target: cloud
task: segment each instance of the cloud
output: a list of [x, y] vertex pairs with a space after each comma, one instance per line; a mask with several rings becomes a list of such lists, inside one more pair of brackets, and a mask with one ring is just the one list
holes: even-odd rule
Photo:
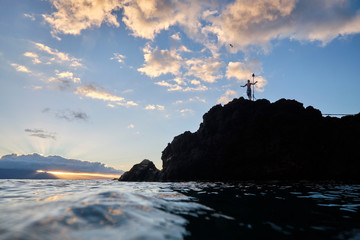
[[195, 98], [191, 98], [190, 97], [189, 102], [199, 102], [206, 103], [206, 99], [201, 98], [197, 96], [193, 97]]
[[161, 111], [165, 110], [165, 107], [162, 105], [150, 105], [152, 104], [148, 105], [145, 107], [145, 110], [157, 110]]
[[51, 33], [55, 38], [60, 39], [57, 34], [64, 34], [79, 35], [82, 30], [101, 26], [104, 22], [111, 26], [119, 27], [120, 23], [117, 20], [117, 14], [122, 9], [122, 20], [134, 36], [152, 40], [163, 30], [167, 30], [172, 26], [179, 24], [190, 34], [195, 36], [199, 31], [201, 12], [204, 6], [212, 5], [207, 1], [188, 1], [166, 0], [107, 0], [97, 1], [77, 0], [51, 0], [56, 11], [50, 14], [43, 14], [42, 16], [52, 29]]
[[194, 112], [194, 110], [190, 109], [182, 109], [178, 111], [180, 112], [182, 116], [186, 116], [186, 115]]
[[32, 58], [32, 59], [33, 64], [37, 64], [42, 62], [39, 60], [39, 56], [35, 53], [31, 52], [26, 52], [25, 51], [24, 56], [31, 58]]
[[132, 129], [136, 126], [134, 124], [130, 124], [127, 128]]
[[47, 139], [51, 139], [56, 140], [56, 133], [52, 132], [48, 132], [44, 130], [40, 129], [25, 129], [24, 131], [30, 134], [29, 135], [29, 136], [38, 137], [38, 138]]
[[180, 33], [178, 32], [170, 36], [172, 39], [179, 41], [181, 40]]
[[25, 66], [14, 63], [13, 63], [10, 65], [16, 69], [16, 71], [20, 72], [31, 73], [31, 71]]
[[135, 91], [132, 89], [127, 89], [121, 92], [124, 94], [131, 93]]
[[53, 115], [57, 118], [62, 119], [64, 119], [68, 121], [72, 121], [77, 120], [86, 121], [90, 118], [89, 117], [85, 112], [79, 111], [75, 111], [68, 109], [67, 109], [60, 111], [53, 111], [53, 110], [49, 108], [45, 108], [40, 112]]
[[42, 16], [46, 22], [50, 25], [52, 29], [51, 33], [55, 38], [59, 34], [64, 34], [79, 35], [81, 31], [92, 27], [100, 27], [102, 23], [104, 23], [118, 27], [120, 25], [114, 12], [120, 9], [122, 1], [116, 0], [88, 1], [86, 0], [51, 0], [52, 4], [57, 11], [50, 14], [43, 14]]
[[60, 90], [64, 91], [72, 88], [72, 81], [64, 79], [57, 78], [53, 77], [51, 77], [47, 79], [47, 82], [51, 84], [55, 84], [56, 85], [52, 85], [51, 88]]
[[246, 80], [251, 78], [253, 72], [247, 67], [245, 63], [241, 62], [229, 62], [227, 68], [226, 73], [226, 77], [228, 78], [232, 78], [232, 77], [242, 81], [246, 81]]
[[208, 18], [211, 24], [204, 27], [203, 32], [208, 33], [215, 34], [219, 43], [226, 46], [233, 44], [235, 51], [239, 50], [244, 51], [250, 46], [260, 46], [265, 50], [267, 50], [272, 40], [288, 38], [303, 41], [319, 41], [325, 44], [332, 40], [340, 35], [346, 35], [360, 32], [360, 12], [356, 12], [350, 10], [348, 1], [344, 0], [317, 0], [319, 1], [305, 0], [300, 1], [294, 0], [237, 0], [234, 2], [230, 3], [223, 9], [219, 15]]
[[86, 85], [79, 87], [78, 86], [75, 92], [75, 93], [79, 95], [91, 98], [96, 99], [113, 102], [123, 102], [124, 100], [124, 98], [123, 97], [119, 97], [115, 95], [113, 95], [103, 90], [99, 89], [94, 85], [90, 84], [86, 84]]
[[267, 84], [267, 79], [260, 75], [257, 73], [261, 74], [262, 70], [262, 67], [260, 62], [253, 60], [254, 61], [250, 61], [246, 64], [242, 62], [229, 62], [226, 72], [226, 77], [229, 78], [234, 78], [242, 82], [244, 82], [251, 78], [254, 71], [256, 73], [256, 78], [257, 84], [255, 85], [255, 89], [260, 92], [264, 91], [264, 88]]
[[198, 78], [204, 81], [205, 82], [212, 83], [216, 82], [217, 79], [222, 78], [222, 75], [218, 73], [220, 68], [224, 65], [219, 61], [214, 58], [200, 59], [192, 58], [194, 59], [191, 59], [186, 61], [186, 65], [188, 66], [188, 71], [185, 76], [193, 76]]
[[224, 95], [221, 96], [217, 101], [218, 104], [226, 104], [236, 97], [237, 95], [237, 93], [233, 90], [227, 90]]
[[34, 14], [29, 14], [25, 13], [24, 16], [25, 17], [30, 19], [31, 21], [35, 21], [36, 20], [34, 16]]
[[128, 4], [123, 7], [124, 14], [122, 20], [133, 33], [134, 36], [140, 37], [153, 40], [156, 34], [163, 30], [167, 30], [171, 26], [176, 24], [181, 14], [179, 12], [179, 3], [181, 3], [177, 1], [153, 0], [135, 0], [133, 1], [128, 1]]
[[64, 72], [61, 72], [57, 70], [55, 70], [57, 77], [61, 79], [67, 79], [71, 80], [75, 83], [80, 83], [81, 81], [81, 79], [77, 77], [76, 76], [75, 78], [73, 73], [68, 71]]
[[41, 43], [34, 43], [34, 44], [39, 50], [48, 54], [52, 57], [48, 63], [50, 64], [54, 62], [55, 61], [59, 63], [62, 63], [67, 64], [71, 67], [78, 68], [76, 67], [81, 67], [83, 66], [81, 62], [83, 60], [71, 56], [67, 53], [60, 52], [60, 51], [47, 46]]
[[[85, 84], [87, 85], [77, 87], [75, 91], [75, 94], [86, 97], [105, 101], [112, 102], [120, 106], [130, 107], [131, 106], [137, 106], [138, 104], [132, 101], [127, 101], [122, 97], [117, 96], [110, 93], [92, 84]], [[109, 107], [114, 107], [113, 103], [110, 105], [108, 104]]]
[[[117, 14], [122, 12], [122, 20], [134, 36], [152, 40], [162, 31], [167, 30], [172, 26], [179, 25], [189, 37], [203, 44], [216, 56], [219, 46], [229, 46], [230, 43], [234, 45], [233, 51], [244, 51], [250, 46], [260, 46], [267, 50], [272, 40], [288, 38], [303, 41], [319, 41], [325, 44], [337, 37], [343, 35], [355, 34], [360, 32], [360, 12], [353, 11], [348, 0], [242, 0], [236, 0], [229, 3], [218, 1], [139, 0], [106, 0], [98, 1], [76, 0], [51, 0], [56, 12], [42, 15], [45, 20], [52, 28], [51, 32], [55, 38], [57, 34], [67, 34], [78, 35], [83, 30], [95, 27], [99, 27], [104, 23], [118, 28], [120, 24], [117, 20]], [[179, 33], [175, 33], [170, 37], [176, 40], [180, 39]], [[217, 39], [211, 40], [213, 35]]]
[[[197, 84], [196, 87], [182, 86], [181, 85], [176, 83], [174, 84], [170, 83], [166, 81], [162, 80], [163, 81], [155, 82], [155, 84], [160, 86], [167, 87], [170, 92], [174, 91], [187, 92], [205, 91], [209, 89], [204, 85], [201, 85]], [[174, 78], [172, 81], [176, 82]], [[187, 85], [187, 83], [186, 83], [182, 85]]]
[[168, 51], [170, 50], [161, 50], [157, 48], [153, 49], [151, 47], [148, 43], [143, 49], [145, 62], [142, 68], [139, 68], [138, 71], [147, 75], [151, 77], [157, 77], [161, 75], [169, 73], [175, 75], [179, 74], [181, 63], [182, 58], [181, 57], [176, 50]]
[[123, 171], [108, 167], [102, 163], [98, 162], [93, 162], [70, 159], [63, 158], [59, 156], [49, 156], [45, 157], [38, 154], [22, 155], [11, 154], [0, 157], [0, 169], [13, 169], [30, 170], [34, 171], [38, 170], [51, 171], [79, 172], [98, 173], [108, 173], [121, 174]]
[[124, 63], [124, 59], [126, 58], [125, 56], [118, 53], [113, 53], [113, 56], [115, 56], [109, 59], [111, 60], [115, 60], [120, 63]]
[[64, 119], [70, 121], [79, 120], [86, 121], [90, 118], [89, 117], [86, 113], [79, 111], [74, 111], [67, 109], [67, 110], [60, 112], [56, 113], [56, 117], [60, 119]]
[[179, 100], [174, 103], [175, 104], [179, 104], [188, 103], [197, 102], [206, 103], [206, 99], [201, 98], [197, 96], [190, 98], [189, 99], [185, 101], [183, 100]]
[[116, 104], [120, 106], [130, 107], [133, 106], [138, 106], [138, 104], [133, 101], [125, 101], [127, 102], [123, 101], [125, 102], [117, 102]]
[[191, 84], [195, 85], [199, 85], [202, 83], [198, 80], [194, 80], [196, 79], [192, 80], [191, 79]]

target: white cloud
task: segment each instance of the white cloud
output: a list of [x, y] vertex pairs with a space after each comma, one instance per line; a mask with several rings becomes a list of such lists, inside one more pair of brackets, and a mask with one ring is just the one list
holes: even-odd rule
[[132, 129], [136, 126], [134, 124], [130, 124], [127, 128]]
[[[247, 64], [240, 62], [229, 62], [226, 73], [226, 77], [229, 78], [234, 78], [242, 82], [244, 82], [248, 80], [248, 79], [251, 80], [253, 72], [256, 72], [255, 79], [256, 77], [257, 84], [255, 85], [255, 89], [260, 92], [264, 91], [264, 88], [267, 84], [267, 79], [262, 76], [257, 74], [261, 74], [262, 68], [261, 63], [260, 63], [256, 61], [251, 61]], [[257, 72], [252, 70], [256, 70], [259, 72]], [[252, 69], [249, 68], [251, 67]]]
[[117, 105], [119, 106], [128, 107], [138, 106], [138, 104], [133, 101], [131, 101], [125, 100], [125, 98], [114, 95], [104, 90], [103, 89], [92, 84], [88, 84], [81, 86], [77, 87], [74, 93], [79, 95], [82, 96], [94, 99], [106, 101], [108, 102], [107, 105], [108, 107], [113, 108]]
[[64, 72], [60, 72], [57, 70], [55, 71], [58, 78], [63, 79], [67, 79], [71, 80], [75, 83], [79, 83], [81, 82], [80, 78], [74, 77], [74, 74], [73, 73], [68, 71]]
[[191, 84], [195, 85], [199, 85], [202, 83], [198, 80], [194, 80], [196, 79], [192, 80], [191, 79]]
[[71, 56], [67, 53], [60, 52], [60, 51], [47, 46], [41, 43], [34, 43], [35, 45], [39, 50], [48, 54], [51, 56], [50, 60], [48, 63], [50, 64], [55, 61], [59, 63], [65, 63], [72, 67], [76, 68], [77, 67], [81, 67], [83, 66], [81, 63], [82, 60]]
[[24, 56], [31, 58], [32, 58], [32, 59], [33, 64], [37, 64], [42, 62], [39, 60], [39, 56], [35, 53], [31, 52], [26, 52], [25, 51]]
[[134, 36], [140, 37], [153, 40], [157, 34], [163, 30], [167, 30], [172, 26], [178, 24], [182, 26], [190, 33], [196, 33], [200, 24], [199, 20], [201, 8], [201, 1], [188, 1], [166, 0], [134, 0], [132, 1], [128, 1], [123, 8], [124, 12], [123, 21], [132, 32]]
[[113, 102], [124, 102], [125, 99], [123, 97], [119, 97], [115, 95], [113, 95], [103, 90], [99, 89], [95, 86], [91, 84], [89, 84], [79, 87], [77, 87], [75, 93], [79, 95], [95, 99]]
[[175, 75], [179, 74], [181, 63], [182, 58], [177, 52], [176, 50], [171, 51], [167, 50], [161, 50], [157, 48], [152, 49], [148, 43], [143, 50], [144, 52], [144, 57], [145, 63], [142, 68], [139, 68], [138, 71], [147, 75], [151, 77], [157, 77], [161, 75], [170, 73]]
[[115, 56], [109, 59], [111, 60], [115, 60], [120, 63], [124, 63], [124, 59], [126, 58], [125, 56], [118, 53], [113, 53], [113, 56]]
[[71, 72], [61, 72], [57, 71], [56, 75], [60, 78], [64, 78], [71, 79], [73, 78], [73, 73]]
[[189, 52], [187, 53], [193, 52], [187, 48], [187, 47], [183, 45], [179, 47], [178, 50], [178, 51], [183, 52]]
[[185, 92], [190, 92], [203, 91], [207, 91], [208, 89], [208, 87], [204, 85], [199, 85], [196, 87], [187, 87], [182, 90]]
[[218, 11], [216, 10], [205, 10], [202, 14], [202, 19], [206, 19], [210, 16], [212, 16], [218, 13]]
[[147, 105], [145, 108], [145, 110], [155, 110], [156, 109], [155, 105]]
[[227, 90], [224, 95], [221, 96], [217, 101], [218, 104], [226, 104], [231, 101], [231, 100], [237, 96], [237, 93], [233, 90]]
[[186, 116], [188, 114], [194, 113], [194, 110], [190, 109], [182, 109], [178, 111], [180, 112], [182, 116]]
[[33, 14], [29, 14], [25, 13], [24, 16], [24, 17], [28, 18], [33, 21], [35, 21], [36, 20]]
[[[82, 30], [100, 26], [104, 23], [112, 26], [119, 27], [116, 14], [122, 9], [122, 20], [134, 36], [152, 40], [162, 31], [176, 25], [180, 26], [189, 37], [203, 44], [216, 56], [219, 45], [228, 46], [231, 42], [234, 46], [233, 51], [244, 50], [251, 46], [261, 46], [266, 49], [272, 40], [286, 38], [310, 41], [320, 41], [324, 44], [341, 35], [355, 34], [360, 32], [360, 12], [351, 11], [349, 0], [244, 0], [236, 0], [229, 3], [218, 1], [139, 0], [107, 0], [97, 1], [77, 0], [51, 0], [56, 12], [42, 15], [46, 22], [51, 26], [54, 37], [58, 34], [66, 34], [79, 35]], [[209, 34], [214, 34], [217, 38], [214, 43], [208, 38]], [[170, 36], [176, 40], [180, 40], [179, 32]]]
[[132, 101], [127, 101], [125, 102], [117, 102], [116, 104], [120, 106], [130, 107], [133, 106], [138, 106], [138, 104]]
[[165, 107], [162, 105], [154, 105], [150, 104], [146, 106], [145, 109], [146, 110], [157, 110], [161, 111], [165, 110]]
[[155, 84], [160, 86], [167, 87], [169, 92], [175, 91], [186, 92], [205, 91], [209, 89], [204, 85], [196, 85], [196, 87], [189, 87], [185, 81], [179, 81], [179, 79], [175, 78], [175, 79], [171, 80], [175, 82], [175, 84], [172, 84], [163, 80], [159, 82], [155, 82]]
[[165, 107], [162, 105], [157, 105], [157, 109], [161, 111], [165, 110]]
[[172, 39], [179, 41], [181, 40], [180, 33], [178, 32], [170, 36]]
[[237, 0], [234, 2], [230, 3], [223, 9], [219, 15], [209, 18], [211, 25], [204, 27], [203, 32], [215, 34], [220, 44], [227, 46], [232, 43], [235, 49], [231, 51], [245, 50], [250, 46], [260, 46], [267, 50], [272, 40], [288, 38], [303, 41], [319, 41], [325, 44], [332, 40], [340, 35], [346, 35], [360, 32], [360, 12], [351, 13], [347, 0], [319, 0], [315, 1], [309, 0]]
[[212, 83], [217, 82], [215, 81], [223, 76], [219, 73], [219, 71], [223, 64], [219, 61], [214, 58], [200, 59], [194, 59], [196, 58], [185, 61], [187, 66], [188, 66], [188, 72], [184, 75], [189, 76], [193, 76], [202, 80], [205, 82]]
[[206, 103], [206, 99], [201, 98], [197, 96], [193, 97], [195, 98], [191, 98], [190, 97], [189, 102], [197, 102], [195, 101], [199, 102]]
[[13, 63], [10, 65], [16, 69], [16, 71], [20, 72], [31, 73], [31, 71], [25, 66], [14, 63]]
[[226, 76], [228, 78], [232, 78], [232, 77], [242, 81], [246, 81], [246, 80], [251, 78], [253, 72], [247, 67], [245, 63], [239, 62], [229, 62], [227, 67]]
[[42, 15], [45, 21], [50, 24], [52, 28], [51, 32], [55, 38], [59, 34], [64, 34], [79, 35], [81, 31], [92, 27], [100, 27], [102, 23], [119, 27], [120, 24], [118, 23], [116, 15], [112, 12], [120, 9], [122, 1], [118, 0], [104, 0], [98, 1], [76, 0], [51, 0], [52, 3], [56, 11], [51, 14], [44, 14]]
[[127, 89], [121, 92], [124, 94], [134, 92], [134, 90], [132, 89]]

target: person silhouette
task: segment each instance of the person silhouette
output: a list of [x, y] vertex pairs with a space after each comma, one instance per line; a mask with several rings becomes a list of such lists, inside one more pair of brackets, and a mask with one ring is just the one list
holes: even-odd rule
[[247, 87], [247, 95], [249, 99], [250, 101], [251, 99], [251, 85], [255, 85], [257, 82], [257, 81], [253, 83], [249, 82], [251, 81], [249, 79], [246, 84], [240, 87]]

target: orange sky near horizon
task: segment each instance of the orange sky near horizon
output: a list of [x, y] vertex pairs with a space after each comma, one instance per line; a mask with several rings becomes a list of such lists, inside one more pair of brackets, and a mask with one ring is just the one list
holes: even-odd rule
[[120, 176], [120, 174], [114, 174], [96, 173], [76, 172], [69, 172], [55, 171], [51, 171], [37, 170], [38, 173], [46, 173], [51, 174], [55, 176], [60, 179], [77, 180], [83, 180], [102, 179], [110, 179], [119, 178]]

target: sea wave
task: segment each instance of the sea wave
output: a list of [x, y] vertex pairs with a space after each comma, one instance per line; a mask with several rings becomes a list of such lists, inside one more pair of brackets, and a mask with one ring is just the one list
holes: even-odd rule
[[299, 184], [287, 185], [242, 183], [238, 184], [189, 182], [185, 183], [137, 183], [100, 180], [0, 180], [0, 239], [49, 239], [53, 240], [62, 239], [182, 239], [261, 239], [265, 238], [292, 239], [296, 236], [305, 238], [314, 237], [321, 239], [355, 239], [360, 236], [360, 185], [339, 185]]

